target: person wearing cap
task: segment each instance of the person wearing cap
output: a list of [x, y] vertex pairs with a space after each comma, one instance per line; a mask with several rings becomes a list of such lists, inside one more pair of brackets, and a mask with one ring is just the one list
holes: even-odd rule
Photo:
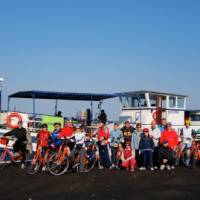
[[142, 128], [142, 124], [141, 123], [137, 123], [136, 126], [136, 130], [133, 132], [131, 142], [131, 146], [133, 150], [134, 148], [135, 154], [135, 156], [137, 161], [137, 165], [140, 166], [141, 161], [140, 160], [139, 149], [139, 145], [143, 132]]
[[99, 157], [100, 159], [98, 163], [99, 167], [100, 170], [104, 168], [104, 167], [109, 168], [110, 168], [112, 164], [111, 163], [109, 152], [109, 148], [110, 134], [109, 130], [102, 121], [98, 124], [98, 129], [95, 131], [95, 135], [97, 135], [97, 142]]
[[152, 138], [149, 133], [149, 129], [147, 128], [146, 127], [143, 131], [143, 133], [144, 133], [142, 138], [141, 139], [140, 143], [139, 148], [141, 152], [142, 162], [142, 168], [141, 166], [140, 170], [147, 170], [145, 169], [150, 168], [151, 171], [154, 171], [153, 164], [153, 157], [154, 147], [154, 143]]
[[26, 151], [27, 137], [27, 132], [25, 128], [23, 128], [23, 122], [21, 121], [18, 122], [18, 127], [12, 130], [5, 134], [3, 135], [6, 137], [14, 136], [16, 139], [17, 137], [17, 139], [13, 146], [14, 152], [16, 152], [16, 156], [20, 156], [19, 155], [20, 150], [22, 155], [22, 160], [21, 169], [25, 169], [26, 165], [26, 157], [27, 149]]
[[50, 140], [51, 140], [52, 145], [56, 147], [57, 148], [59, 148], [61, 146], [62, 142], [60, 137], [61, 129], [62, 131], [61, 127], [61, 123], [54, 123], [54, 130], [51, 134]]
[[75, 144], [74, 145], [74, 141], [73, 143], [72, 140], [74, 137], [74, 127], [72, 121], [68, 120], [70, 121], [66, 121], [65, 124], [64, 129], [63, 127], [59, 135], [60, 138], [65, 138], [69, 139], [69, 144], [68, 144], [71, 151], [73, 149]]
[[187, 155], [186, 159], [186, 163], [189, 167], [190, 158], [189, 160], [189, 157], [191, 150], [194, 134], [195, 131], [190, 127], [190, 122], [188, 119], [185, 123], [185, 126], [182, 130], [181, 128], [181, 133], [180, 133], [182, 144], [182, 150], [181, 148], [182, 152], [185, 148], [186, 149]]
[[160, 170], [164, 170], [165, 168], [170, 171], [170, 170], [174, 168], [173, 167], [175, 162], [173, 150], [170, 148], [167, 140], [164, 140], [162, 145], [158, 152], [158, 162], [160, 166]]
[[131, 146], [131, 142], [126, 142], [126, 146], [122, 154], [121, 153], [122, 167], [126, 168], [127, 171], [134, 172], [135, 170], [136, 162], [135, 155], [135, 151], [133, 150]]
[[117, 154], [122, 143], [124, 143], [124, 139], [122, 131], [119, 129], [119, 125], [120, 124], [116, 123], [115, 122], [113, 130], [110, 133], [110, 140], [111, 152], [112, 164], [111, 169], [117, 168], [118, 170], [118, 167]]
[[86, 152], [84, 147], [85, 147], [84, 145], [86, 133], [82, 130], [82, 125], [78, 124], [76, 127], [76, 129], [74, 133], [75, 146], [70, 155], [74, 161], [74, 163], [76, 159], [75, 158], [75, 154], [76, 156], [79, 152], [80, 158], [80, 171], [81, 173], [84, 172], [84, 158], [85, 152]]
[[172, 123], [168, 122], [167, 125], [167, 129], [163, 131], [162, 135], [161, 133], [160, 143], [163, 144], [163, 141], [166, 140], [168, 141], [168, 144], [171, 149], [175, 151], [176, 148], [178, 144], [178, 135], [176, 131], [172, 128]]
[[129, 121], [125, 121], [124, 127], [120, 130], [122, 131], [124, 138], [124, 143], [123, 147], [125, 148], [126, 141], [127, 142], [131, 142], [132, 140], [132, 136], [135, 130], [135, 128], [131, 126], [130, 122]]

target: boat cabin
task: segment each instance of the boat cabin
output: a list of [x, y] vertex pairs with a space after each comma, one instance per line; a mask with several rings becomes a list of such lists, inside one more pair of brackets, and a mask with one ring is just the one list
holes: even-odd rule
[[152, 120], [156, 120], [158, 124], [161, 124], [162, 119], [166, 119], [168, 122], [172, 122], [174, 127], [180, 127], [184, 125], [185, 119], [185, 115], [187, 95], [182, 95], [167, 93], [158, 92], [150, 91], [136, 91], [134, 92], [130, 92], [120, 93], [119, 96], [122, 109], [120, 117], [120, 121], [130, 120], [133, 123], [140, 123], [147, 126], [151, 125]]

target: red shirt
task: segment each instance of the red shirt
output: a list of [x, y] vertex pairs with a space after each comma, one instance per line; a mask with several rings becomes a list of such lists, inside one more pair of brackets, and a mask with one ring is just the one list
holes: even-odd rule
[[60, 136], [59, 134], [59, 138], [66, 137], [64, 138], [69, 138], [73, 137], [74, 130], [73, 127], [67, 127], [69, 126], [65, 127], [61, 130]]
[[101, 138], [105, 138], [107, 141], [110, 137], [110, 134], [108, 129], [104, 127], [103, 128], [99, 128], [98, 133], [98, 140], [100, 141]]
[[168, 141], [169, 146], [171, 149], [175, 149], [177, 147], [178, 143], [178, 135], [176, 131], [175, 130], [167, 131], [169, 130], [164, 130], [161, 136], [160, 141], [162, 145], [163, 143], [163, 141], [166, 140]]
[[129, 149], [125, 149], [124, 152], [124, 158], [127, 159], [131, 157], [132, 157], [132, 149], [127, 150]]
[[40, 145], [43, 147], [48, 147], [49, 142], [50, 132], [48, 131], [40, 131], [38, 135], [38, 137], [40, 141]]

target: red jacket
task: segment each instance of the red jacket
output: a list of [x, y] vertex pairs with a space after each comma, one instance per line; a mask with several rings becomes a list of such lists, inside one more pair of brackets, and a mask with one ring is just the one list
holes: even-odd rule
[[127, 159], [131, 157], [132, 157], [132, 149], [128, 150], [129, 149], [125, 149], [124, 152], [124, 158]]
[[104, 127], [105, 128], [100, 128], [98, 131], [98, 140], [99, 142], [101, 138], [105, 138], [107, 141], [110, 137], [110, 134], [108, 129]]
[[73, 127], [64, 127], [61, 131], [60, 136], [59, 134], [59, 138], [66, 137], [67, 138], [71, 138], [73, 135], [74, 131]]
[[178, 143], [178, 135], [176, 131], [174, 130], [170, 131], [166, 130], [164, 130], [162, 134], [160, 139], [160, 143], [163, 144], [163, 141], [166, 140], [168, 141], [169, 145], [170, 148], [173, 149], [177, 147]]
[[48, 131], [40, 131], [38, 135], [38, 139], [40, 140], [40, 145], [43, 147], [48, 147], [49, 143], [50, 132]]

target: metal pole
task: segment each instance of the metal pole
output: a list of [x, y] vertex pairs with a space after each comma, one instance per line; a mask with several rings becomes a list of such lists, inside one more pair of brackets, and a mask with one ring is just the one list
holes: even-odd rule
[[91, 119], [93, 122], [93, 97], [91, 95]]
[[10, 109], [10, 97], [8, 97], [7, 108], [8, 113]]
[[58, 99], [56, 99], [55, 106], [55, 116], [57, 114], [58, 110]]
[[0, 114], [2, 110], [2, 90], [0, 88]]
[[35, 118], [35, 93], [33, 93], [33, 115]]

